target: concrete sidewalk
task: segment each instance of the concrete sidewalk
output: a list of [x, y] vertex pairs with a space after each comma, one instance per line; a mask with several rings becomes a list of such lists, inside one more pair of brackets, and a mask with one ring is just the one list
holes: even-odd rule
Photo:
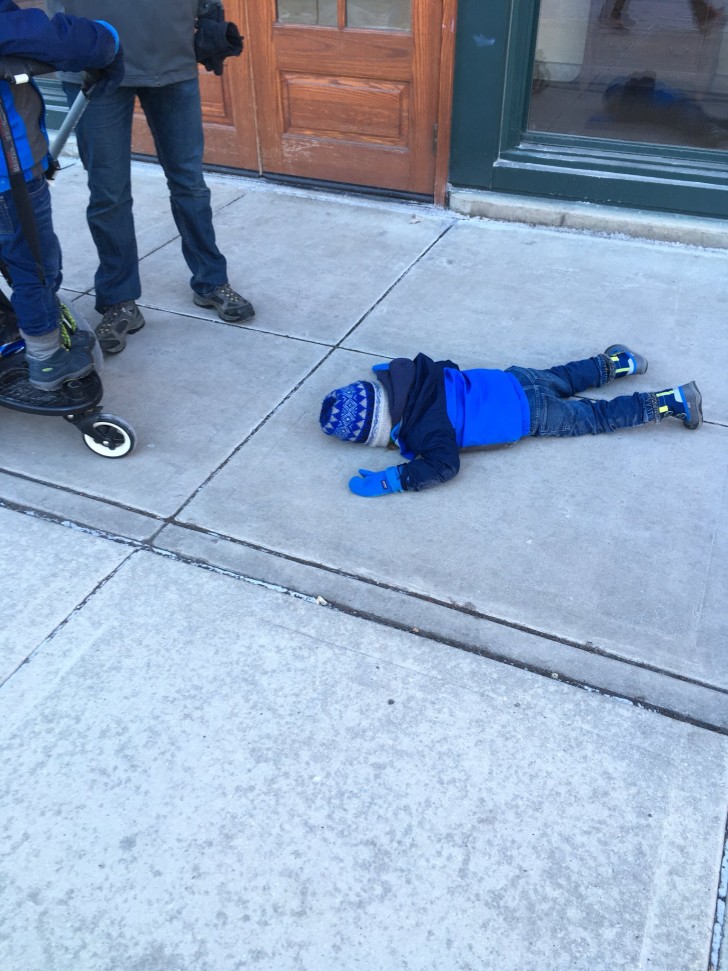
[[[116, 462], [95, 457], [66, 423], [4, 411], [0, 480], [1, 577], [14, 593], [0, 638], [3, 774], [0, 801], [7, 832], [0, 903], [0, 968], [9, 971], [227, 971], [240, 968], [525, 971], [705, 971], [719, 963], [727, 880], [721, 880], [728, 802], [728, 394], [722, 372], [728, 355], [725, 251], [465, 219], [443, 210], [294, 191], [229, 177], [211, 176], [218, 238], [229, 262], [231, 282], [255, 302], [256, 320], [240, 329], [193, 305], [162, 178], [156, 167], [136, 164], [133, 181], [147, 325], [104, 369], [105, 409], [131, 420], [139, 439], [134, 455]], [[639, 391], [696, 379], [704, 393], [705, 426], [691, 435], [677, 421], [599, 438], [522, 442], [516, 449], [466, 454], [456, 480], [430, 492], [368, 502], [348, 493], [347, 478], [378, 457], [321, 435], [316, 418], [324, 392], [366, 374], [376, 360], [424, 352], [469, 366], [549, 365], [594, 353], [620, 340], [649, 357], [649, 374], [629, 381]], [[77, 162], [63, 170], [53, 191], [56, 226], [64, 248], [66, 292], [93, 320], [94, 251], [85, 223], [85, 176]]]

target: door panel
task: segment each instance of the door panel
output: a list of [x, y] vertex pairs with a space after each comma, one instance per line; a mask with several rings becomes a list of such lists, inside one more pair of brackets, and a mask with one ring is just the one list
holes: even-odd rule
[[[267, 172], [432, 194], [434, 186], [435, 150], [442, 15], [442, 0], [362, 0], [320, 5], [316, 23], [316, 4], [306, 0], [267, 0], [247, 4], [248, 21], [258, 112], [262, 168]], [[354, 22], [371, 24], [370, 29], [347, 27], [347, 13]], [[335, 11], [337, 27], [318, 25], [330, 22]], [[284, 21], [276, 19], [279, 8]], [[292, 23], [294, 17], [308, 22]]]
[[364, 83], [356, 78], [339, 78], [335, 81], [314, 75], [286, 73], [281, 73], [284, 125], [286, 132], [303, 135], [313, 132], [323, 137], [353, 139], [359, 141], [370, 140], [404, 147], [407, 143], [409, 124], [409, 90], [404, 84], [397, 82]]

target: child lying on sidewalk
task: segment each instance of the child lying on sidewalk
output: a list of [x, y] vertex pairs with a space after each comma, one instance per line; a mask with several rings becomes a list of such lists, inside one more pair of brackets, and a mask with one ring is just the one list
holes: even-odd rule
[[435, 362], [421, 353], [413, 360], [401, 358], [372, 367], [378, 382], [360, 381], [332, 391], [323, 401], [319, 420], [323, 432], [349, 442], [396, 447], [409, 462], [374, 472], [362, 468], [348, 485], [357, 496], [372, 497], [403, 491], [419, 491], [454, 477], [460, 469], [459, 449], [511, 444], [526, 436], [572, 436], [602, 433], [664, 420], [665, 416], [680, 419], [688, 429], [698, 429], [702, 423], [702, 397], [695, 382], [657, 392], [636, 393], [607, 400], [572, 399], [574, 395], [632, 374], [646, 373], [648, 360], [621, 344], [609, 346], [601, 355], [540, 371], [516, 366], [504, 370], [478, 369], [462, 371], [451, 361]]

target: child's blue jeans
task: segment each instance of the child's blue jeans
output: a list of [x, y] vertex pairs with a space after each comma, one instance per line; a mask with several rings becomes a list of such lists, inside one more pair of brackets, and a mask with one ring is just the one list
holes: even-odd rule
[[21, 228], [11, 191], [0, 193], [0, 257], [7, 267], [12, 280], [12, 293], [11, 302], [21, 330], [30, 335], [42, 335], [50, 332], [58, 326], [58, 311], [56, 295], [61, 283], [61, 254], [60, 245], [53, 229], [50, 194], [46, 178], [42, 176], [33, 179], [27, 183], [28, 189], [36, 220], [45, 276], [45, 285], [40, 282], [35, 260]]
[[571, 397], [587, 389], [604, 385], [614, 379], [614, 367], [609, 358], [602, 354], [597, 356], [544, 370], [531, 369], [515, 366], [508, 369], [524, 388], [531, 412], [530, 435], [567, 437], [608, 432], [661, 420], [654, 393], [636, 393], [607, 400], [591, 400]]

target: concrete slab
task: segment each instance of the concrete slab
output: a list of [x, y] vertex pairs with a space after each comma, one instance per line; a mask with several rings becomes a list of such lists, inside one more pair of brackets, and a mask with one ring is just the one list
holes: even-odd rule
[[629, 382], [635, 390], [656, 390], [696, 379], [703, 393], [706, 418], [728, 424], [728, 393], [721, 363], [728, 358], [728, 334], [724, 327], [705, 324], [723, 319], [728, 293], [727, 253], [638, 240], [604, 238], [547, 229], [475, 221], [456, 223], [344, 342], [344, 346], [388, 357], [413, 356], [419, 351], [455, 361], [462, 367], [503, 367], [513, 364], [544, 368], [597, 353], [619, 340], [643, 352], [651, 363], [649, 373]]
[[[181, 513], [180, 520], [257, 545], [507, 623], [728, 690], [724, 651], [728, 636], [728, 558], [720, 556], [728, 526], [728, 429], [707, 425], [691, 435], [678, 421], [597, 438], [527, 440], [514, 448], [465, 455], [459, 476], [449, 484], [424, 492], [368, 502], [350, 494], [346, 483], [359, 467], [376, 468], [398, 461], [398, 453], [370, 450], [323, 436], [317, 422], [321, 399], [329, 389], [366, 375], [373, 358], [337, 350]], [[246, 481], [244, 515], [239, 498], [239, 482]], [[264, 480], [254, 473], [265, 466]]]
[[[85, 292], [93, 287], [97, 262], [96, 250], [85, 219], [88, 196], [86, 174], [80, 162], [70, 163], [66, 159], [63, 170], [52, 184], [54, 225], [62, 247], [64, 270], [64, 287], [77, 292]], [[134, 216], [139, 254], [142, 258], [173, 239], [179, 255], [178, 232], [170, 211], [168, 191], [162, 171], [157, 165], [132, 162], [132, 189], [134, 200]], [[213, 176], [207, 180], [212, 194], [213, 211], [217, 211], [244, 194], [244, 185], [241, 181]]]
[[[123, 355], [108, 358], [103, 371], [105, 411], [118, 414], [134, 425], [138, 438], [135, 452], [118, 461], [100, 458], [85, 447], [79, 433], [60, 419], [9, 412], [3, 414], [4, 469], [115, 502], [152, 515], [170, 516], [326, 354], [322, 347], [214, 322], [150, 311], [145, 329], [131, 338]], [[84, 311], [91, 311], [91, 298], [80, 298]]]
[[[0, 694], [3, 757], [0, 811], [6, 821], [0, 906], [0, 966], [33, 971], [126, 971], [131, 968], [232, 971], [257, 965], [285, 969], [386, 967], [395, 971], [497, 968], [501, 971], [634, 971], [638, 966], [667, 971], [704, 971], [709, 950], [725, 824], [728, 739], [322, 608], [146, 553], [136, 553], [43, 650], [36, 663], [22, 668]], [[204, 644], [189, 633], [205, 630]]]
[[[227, 257], [230, 282], [252, 300], [257, 312], [251, 327], [282, 334], [329, 343], [338, 342], [385, 294], [456, 217], [426, 209], [422, 214], [409, 207], [388, 207], [337, 198], [266, 191], [249, 192], [216, 214], [215, 227], [218, 244]], [[143, 305], [212, 318], [213, 313], [190, 306], [189, 276], [176, 241], [149, 256], [142, 264]]]
[[605, 655], [584, 645], [579, 648], [556, 637], [543, 636], [436, 601], [298, 559], [290, 558], [195, 528], [167, 525], [152, 539], [152, 546], [198, 564], [204, 564], [323, 601], [330, 605], [399, 629], [416, 633], [419, 637], [520, 667], [564, 682], [599, 690], [704, 727], [728, 733], [728, 706], [725, 692], [694, 682], [675, 678], [660, 671]]
[[4, 591], [0, 635], [0, 683], [5, 681], [99, 584], [112, 571], [129, 555], [130, 548], [6, 509], [0, 509], [0, 545], [4, 553], [0, 559], [0, 588]]
[[60, 522], [69, 523], [101, 533], [141, 543], [149, 541], [160, 529], [162, 524], [157, 518], [137, 513], [116, 504], [103, 500], [94, 499], [69, 489], [49, 487], [48, 482], [37, 482], [21, 476], [0, 472], [0, 504], [6, 507], [17, 508]]

